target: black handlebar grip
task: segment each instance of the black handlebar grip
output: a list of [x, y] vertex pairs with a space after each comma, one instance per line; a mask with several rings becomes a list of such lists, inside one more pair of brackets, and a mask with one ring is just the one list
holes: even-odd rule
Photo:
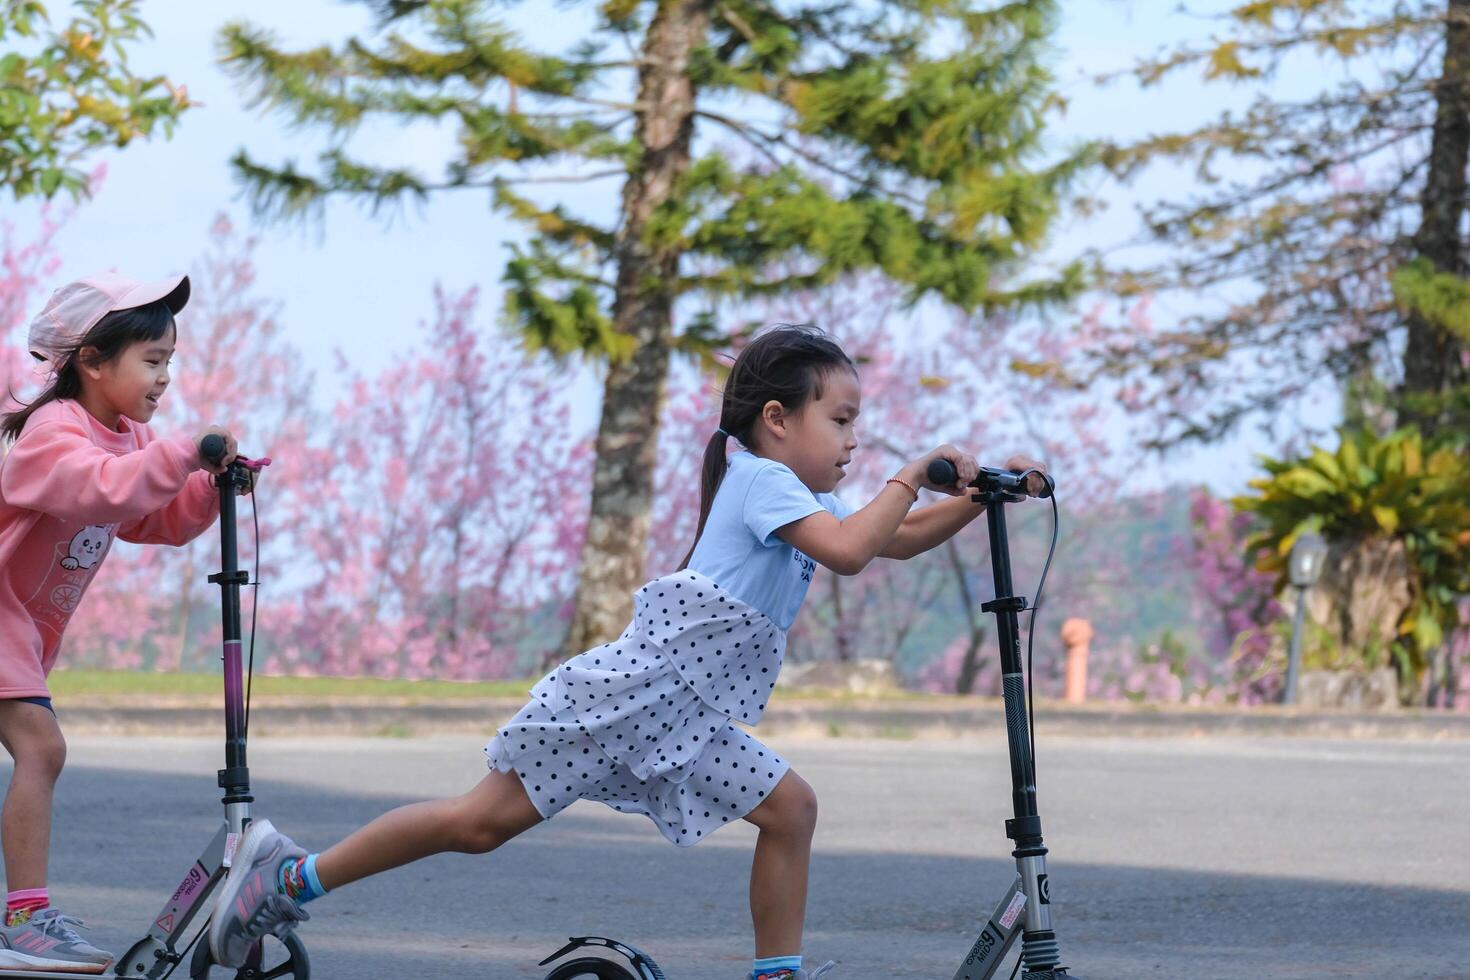
[[[1044, 487], [1036, 496], [1045, 498], [1051, 497], [1054, 491], [1053, 478], [1034, 469], [1021, 472], [984, 467], [980, 467], [980, 477], [971, 486], [1027, 495], [1027, 478], [1030, 473], [1037, 473], [1043, 477]], [[928, 481], [936, 485], [953, 485], [958, 479], [957, 470], [948, 459], [939, 458], [931, 461], [927, 468]]]
[[226, 451], [226, 444], [224, 438], [220, 435], [211, 433], [202, 439], [200, 445], [201, 454], [212, 464], [218, 466], [223, 459]]
[[951, 485], [958, 481], [957, 470], [949, 460], [942, 458], [936, 458], [930, 462], [927, 468], [927, 478], [934, 485]]

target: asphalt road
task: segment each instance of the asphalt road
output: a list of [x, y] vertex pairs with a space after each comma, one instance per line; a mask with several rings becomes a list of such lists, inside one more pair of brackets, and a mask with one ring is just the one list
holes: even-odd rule
[[[1063, 962], [1084, 980], [1115, 978], [1470, 977], [1470, 741], [1047, 738], [1042, 731], [1038, 774]], [[317, 978], [525, 980], [545, 976], [534, 964], [573, 933], [625, 938], [655, 953], [671, 980], [736, 980], [746, 975], [752, 945], [745, 890], [755, 831], [741, 823], [686, 851], [669, 846], [646, 820], [583, 803], [490, 856], [443, 855], [347, 888], [316, 903], [303, 933]], [[849, 739], [771, 739], [818, 791], [822, 809], [813, 867], [806, 954], [843, 962], [831, 980], [949, 979], [1014, 870], [1001, 826], [1011, 804], [1003, 741], [988, 735], [981, 744]], [[91, 939], [120, 951], [144, 928], [218, 823], [220, 746], [212, 739], [75, 737], [57, 800], [51, 890], [59, 905], [89, 921]], [[477, 737], [256, 740], [250, 750], [260, 813], [311, 849], [319, 849], [392, 805], [467, 788], [484, 773]]]

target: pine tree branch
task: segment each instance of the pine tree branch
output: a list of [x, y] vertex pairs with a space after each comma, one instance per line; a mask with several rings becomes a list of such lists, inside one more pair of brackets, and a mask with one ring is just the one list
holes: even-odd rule
[[529, 177], [503, 177], [482, 186], [493, 186], [497, 184], [550, 184], [587, 182], [615, 177], [627, 177], [626, 167], [599, 171], [583, 175], [556, 175]]
[[[846, 169], [791, 141], [783, 133], [771, 134], [755, 126], [706, 109], [696, 109], [695, 115], [715, 122], [733, 131], [777, 166], [787, 165], [769, 147], [776, 146], [784, 149], [808, 163], [845, 180], [858, 187], [872, 187], [875, 183], [874, 177]], [[885, 188], [885, 193], [907, 203], [913, 207], [923, 209], [926, 202], [904, 191]]]
[[[1447, 16], [1393, 17], [1370, 28], [1351, 25], [1337, 25], [1283, 37], [1274, 37], [1256, 41], [1227, 41], [1231, 54], [1266, 54], [1274, 56], [1267, 69], [1239, 69], [1245, 74], [1259, 74], [1272, 72], [1285, 53], [1302, 46], [1315, 46], [1318, 51], [1343, 50], [1335, 41], [1344, 41], [1349, 34], [1380, 39], [1379, 45], [1396, 43], [1404, 36], [1416, 31], [1448, 23]], [[1133, 67], [1095, 76], [1097, 83], [1107, 83], [1126, 76], [1134, 76], [1145, 87], [1158, 83], [1167, 75], [1185, 67], [1219, 59], [1222, 44], [1216, 43], [1207, 48], [1180, 48], [1169, 56], [1148, 61], [1142, 60]], [[1344, 60], [1358, 52], [1343, 53]], [[1217, 71], [1207, 76], [1212, 78], [1221, 73]]]
[[545, 249], [549, 241], [569, 249], [593, 249], [606, 261], [615, 246], [615, 233], [570, 216], [559, 206], [548, 209], [541, 207], [531, 200], [512, 191], [507, 180], [500, 180], [495, 185], [495, 206], [531, 227], [542, 237], [533, 242], [533, 247]]
[[[1341, 108], [1359, 109], [1364, 117], [1376, 111], [1380, 101], [1399, 102], [1402, 95], [1423, 95], [1422, 102], [1396, 106], [1400, 115], [1409, 115], [1429, 102], [1427, 85], [1400, 92], [1380, 90], [1370, 104], [1364, 105], [1362, 98], [1353, 96], [1296, 103], [1276, 103], [1263, 96], [1248, 110], [1247, 118], [1236, 123], [1228, 114], [1216, 121], [1187, 133], [1150, 137], [1126, 147], [1111, 146], [1104, 152], [1103, 162], [1116, 175], [1126, 179], [1145, 164], [1160, 156], [1198, 158], [1202, 167], [1210, 162], [1216, 153], [1225, 152], [1235, 156], [1277, 157], [1296, 154], [1272, 148], [1275, 143], [1291, 141], [1291, 146], [1321, 148], [1324, 158], [1348, 152], [1338, 149], [1343, 141], [1362, 135], [1363, 123], [1357, 122], [1340, 135], [1325, 131], [1308, 138], [1301, 135], [1302, 122]], [[1423, 122], [1398, 122], [1386, 115], [1378, 119], [1372, 128], [1410, 135], [1427, 127]]]

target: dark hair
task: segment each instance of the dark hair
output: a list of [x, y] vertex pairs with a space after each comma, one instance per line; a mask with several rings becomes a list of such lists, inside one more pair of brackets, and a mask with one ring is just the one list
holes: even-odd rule
[[[18, 410], [5, 414], [0, 426], [0, 440], [8, 442], [18, 438], [31, 414], [47, 403], [63, 399], [74, 399], [81, 394], [80, 353], [83, 348], [95, 348], [97, 353], [87, 356], [87, 366], [104, 364], [116, 358], [132, 344], [160, 340], [176, 323], [166, 300], [161, 300], [143, 306], [110, 312], [102, 317], [77, 344], [58, 354], [60, 365], [50, 383], [35, 399]], [[11, 389], [10, 400], [19, 403]]]
[[832, 371], [843, 368], [856, 372], [856, 366], [841, 347], [816, 326], [781, 324], [759, 334], [738, 353], [723, 388], [719, 430], [711, 436], [705, 449], [702, 472], [700, 512], [694, 541], [679, 568], [686, 568], [705, 526], [717, 491], [727, 470], [727, 443], [730, 436], [749, 446], [764, 405], [775, 399], [789, 412], [797, 412], [814, 398], [822, 398], [822, 382]]

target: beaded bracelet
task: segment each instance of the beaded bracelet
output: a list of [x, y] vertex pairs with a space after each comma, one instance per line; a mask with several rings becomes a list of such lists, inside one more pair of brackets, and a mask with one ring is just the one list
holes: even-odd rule
[[917, 489], [906, 481], [898, 478], [891, 478], [885, 482], [888, 483], [896, 483], [908, 489], [913, 495], [914, 501], [916, 502], [919, 495]]

